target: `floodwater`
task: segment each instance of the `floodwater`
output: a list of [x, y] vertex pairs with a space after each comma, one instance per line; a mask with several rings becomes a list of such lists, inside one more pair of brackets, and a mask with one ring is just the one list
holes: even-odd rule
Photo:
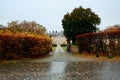
[[16, 63], [4, 64], [0, 64], [0, 80], [120, 80], [120, 62], [104, 61], [97, 61], [86, 59], [82, 59], [78, 57], [73, 56], [69, 53], [63, 51], [60, 45], [58, 43], [58, 45], [55, 52], [52, 53], [52, 56], [47, 58], [34, 60], [24, 62]]

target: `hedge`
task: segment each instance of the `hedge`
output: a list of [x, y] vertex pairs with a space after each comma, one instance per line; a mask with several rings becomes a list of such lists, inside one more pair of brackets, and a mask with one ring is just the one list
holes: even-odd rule
[[29, 34], [29, 35], [22, 33], [18, 33], [14, 34], [10, 33], [3, 33], [5, 34], [0, 34], [0, 59], [14, 59], [29, 58], [38, 57], [39, 55], [39, 57], [43, 55], [48, 55], [51, 50], [51, 40], [50, 38], [46, 36], [42, 36], [41, 34], [41, 36], [33, 35]]
[[[60, 43], [61, 47], [66, 47], [68, 45], [66, 44], [61, 44]], [[53, 47], [57, 47], [57, 44], [52, 44]]]
[[79, 47], [79, 52], [83, 52], [94, 53], [99, 53], [97, 52], [102, 53], [105, 55], [107, 55], [120, 56], [120, 30], [112, 30], [110, 31], [106, 31], [97, 33], [93, 32], [95, 33], [87, 33], [79, 35], [76, 37], [77, 41], [78, 49]]

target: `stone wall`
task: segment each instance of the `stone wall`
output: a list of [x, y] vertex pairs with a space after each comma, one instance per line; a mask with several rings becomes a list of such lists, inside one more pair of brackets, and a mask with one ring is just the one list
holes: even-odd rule
[[71, 51], [74, 52], [78, 52], [78, 46], [72, 45], [71, 47]]

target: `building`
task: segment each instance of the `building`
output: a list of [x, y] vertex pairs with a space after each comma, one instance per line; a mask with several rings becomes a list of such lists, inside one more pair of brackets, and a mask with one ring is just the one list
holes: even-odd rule
[[49, 32], [48, 34], [51, 38], [52, 40], [52, 44], [59, 44], [57, 43], [62, 44], [67, 44], [66, 39], [63, 33], [63, 31], [57, 32], [59, 31], [51, 31], [53, 32]]
[[6, 29], [4, 28], [6, 27], [0, 24], [0, 30], [2, 29]]

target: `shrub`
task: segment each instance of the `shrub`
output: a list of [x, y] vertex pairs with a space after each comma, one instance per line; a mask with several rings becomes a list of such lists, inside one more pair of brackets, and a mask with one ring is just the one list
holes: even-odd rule
[[105, 55], [109, 55], [110, 52], [113, 56], [117, 56], [119, 55], [120, 57], [120, 30], [109, 30], [111, 31], [107, 31], [96, 33], [87, 33], [79, 35], [76, 37], [79, 50], [79, 52], [89, 52], [87, 53], [93, 52], [98, 53], [96, 52], [103, 53]]
[[62, 47], [67, 47], [67, 44], [61, 44]]
[[[5, 32], [7, 33], [1, 34], [0, 35], [0, 59], [17, 59], [26, 58], [30, 57], [31, 58], [40, 56], [49, 54], [49, 53], [51, 50], [51, 39], [49, 37], [45, 36], [40, 36], [28, 34], [22, 33], [16, 33], [16, 34]], [[0, 33], [2, 33], [1, 31]]]
[[52, 44], [53, 47], [56, 47], [58, 45], [56, 44]]

